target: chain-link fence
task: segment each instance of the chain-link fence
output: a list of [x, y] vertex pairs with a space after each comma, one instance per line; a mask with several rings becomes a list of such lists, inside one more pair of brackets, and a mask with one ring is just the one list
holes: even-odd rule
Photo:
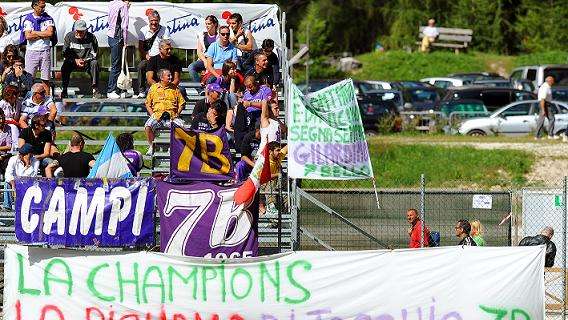
[[460, 239], [456, 236], [454, 228], [459, 219], [480, 220], [483, 227], [483, 236], [487, 246], [516, 246], [523, 237], [539, 235], [544, 227], [551, 226], [555, 231], [552, 240], [556, 246], [557, 252], [553, 267], [546, 268], [545, 281], [547, 319], [566, 319], [566, 280], [568, 275], [566, 265], [566, 237], [565, 228], [567, 224], [566, 183], [562, 177], [556, 181], [527, 181], [521, 186], [479, 186], [463, 181], [452, 181], [445, 184], [453, 187], [429, 186], [428, 179], [417, 176], [416, 187], [403, 189], [388, 189], [380, 188], [375, 191], [371, 182], [326, 182], [302, 181], [294, 192], [296, 200], [298, 239], [297, 250], [357, 250], [387, 248], [407, 248], [409, 244], [409, 225], [405, 214], [410, 207], [419, 211], [429, 229], [440, 233], [440, 246], [458, 245]]

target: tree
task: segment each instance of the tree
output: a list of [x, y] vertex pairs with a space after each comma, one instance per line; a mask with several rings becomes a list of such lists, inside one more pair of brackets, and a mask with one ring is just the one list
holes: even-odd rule
[[517, 22], [514, 27], [519, 36], [520, 46], [521, 50], [530, 52], [539, 51], [562, 50], [568, 50], [568, 4], [566, 0], [560, 1], [550, 0], [546, 1], [522, 0], [517, 13]]

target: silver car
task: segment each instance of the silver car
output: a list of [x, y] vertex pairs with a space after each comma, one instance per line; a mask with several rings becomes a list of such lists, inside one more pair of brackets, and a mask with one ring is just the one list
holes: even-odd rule
[[[538, 100], [526, 100], [512, 103], [497, 110], [488, 117], [472, 119], [464, 121], [460, 126], [458, 130], [459, 134], [475, 136], [495, 135], [522, 136], [536, 131], [536, 127], [539, 111]], [[566, 102], [552, 101], [551, 110], [555, 115], [555, 119], [554, 134], [558, 135], [566, 130], [568, 123], [568, 105]], [[548, 120], [545, 120], [545, 127], [548, 131]]]

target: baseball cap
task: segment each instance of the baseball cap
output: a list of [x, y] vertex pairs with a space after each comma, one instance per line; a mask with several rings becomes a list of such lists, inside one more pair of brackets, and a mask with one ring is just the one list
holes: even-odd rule
[[207, 91], [214, 91], [219, 93], [223, 93], [223, 88], [221, 88], [219, 84], [215, 83], [212, 83], [207, 85]]
[[19, 153], [22, 154], [28, 154], [32, 152], [33, 150], [33, 148], [31, 144], [27, 143], [23, 145], [19, 149]]
[[77, 20], [74, 24], [74, 30], [79, 31], [83, 31], [87, 30], [87, 25], [85, 21], [83, 20]]

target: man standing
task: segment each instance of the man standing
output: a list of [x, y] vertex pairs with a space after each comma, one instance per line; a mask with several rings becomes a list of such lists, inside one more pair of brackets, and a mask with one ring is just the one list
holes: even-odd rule
[[46, 0], [33, 0], [31, 5], [33, 12], [25, 16], [23, 23], [23, 38], [21, 42], [27, 41], [26, 46], [25, 61], [26, 71], [33, 76], [38, 68], [41, 73], [41, 79], [48, 89], [51, 69], [51, 44], [56, 45], [56, 37], [54, 19], [45, 12]]
[[554, 128], [555, 118], [553, 114], [550, 109], [550, 104], [552, 100], [552, 94], [551, 87], [554, 83], [554, 79], [552, 76], [548, 76], [538, 90], [539, 117], [537, 121], [537, 130], [536, 134], [535, 139], [539, 139], [541, 131], [544, 129], [544, 123], [545, 119], [548, 119], [548, 139], [555, 139], [559, 137], [554, 135]]
[[63, 176], [67, 178], [86, 178], [95, 162], [95, 159], [92, 154], [87, 153], [83, 151], [84, 145], [84, 140], [81, 135], [76, 133], [71, 137], [69, 151], [60, 156], [59, 158], [51, 163], [46, 167], [45, 172], [47, 178], [52, 178], [54, 171], [57, 167], [61, 167], [63, 171]]
[[460, 240], [459, 244], [457, 245], [474, 246], [478, 246], [470, 235], [471, 229], [471, 225], [468, 220], [463, 219], [458, 221], [455, 227], [455, 231], [456, 235]]
[[94, 98], [101, 98], [98, 91], [99, 71], [99, 67], [97, 59], [98, 46], [98, 42], [96, 38], [92, 33], [87, 31], [87, 23], [83, 20], [77, 20], [74, 24], [74, 31], [70, 32], [65, 36], [63, 53], [64, 59], [61, 69], [62, 77], [62, 90], [61, 97], [66, 98], [68, 93], [67, 91], [71, 73], [76, 70], [86, 72], [90, 75], [92, 92]]
[[138, 66], [139, 91], [138, 98], [144, 98], [146, 95], [146, 74], [150, 58], [159, 55], [159, 43], [164, 39], [170, 39], [170, 34], [167, 27], [160, 25], [160, 16], [157, 10], [152, 10], [148, 16], [148, 24], [140, 29], [138, 33], [139, 45], [138, 47], [141, 59], [142, 59]]
[[428, 26], [424, 28], [422, 32], [423, 36], [421, 46], [421, 52], [425, 52], [429, 51], [431, 43], [435, 42], [436, 38], [439, 36], [439, 32], [435, 25], [435, 23], [436, 23], [434, 19], [429, 19], [428, 22]]
[[122, 64], [122, 51], [128, 42], [129, 7], [131, 3], [127, 0], [114, 0], [109, 3], [108, 20], [108, 32], [107, 30], [108, 42], [111, 53], [111, 70], [109, 76], [107, 91], [107, 97], [111, 99], [116, 99], [120, 98], [120, 89], [117, 88], [117, 80], [121, 72]]
[[207, 60], [206, 63], [206, 68], [208, 71], [215, 79], [210, 79], [209, 83], [215, 80], [220, 77], [222, 73], [221, 70], [225, 61], [229, 60], [235, 63], [238, 61], [237, 50], [233, 44], [229, 42], [230, 30], [228, 26], [221, 26], [219, 30], [219, 40], [216, 42], [210, 45], [205, 54]]
[[541, 232], [541, 234], [534, 236], [528, 236], [524, 238], [520, 241], [519, 246], [529, 246], [546, 245], [545, 262], [545, 267], [549, 268], [553, 266], [555, 258], [556, 252], [556, 248], [555, 244], [551, 240], [554, 234], [553, 228], [549, 227], [545, 227]]
[[176, 87], [179, 85], [181, 77], [181, 62], [176, 56], [172, 54], [172, 45], [171, 41], [167, 39], [164, 39], [159, 42], [159, 54], [150, 58], [148, 61], [146, 75], [146, 79], [149, 85], [152, 85], [161, 81], [161, 79], [158, 75], [158, 70], [164, 69], [168, 70], [172, 77], [170, 83]]
[[185, 101], [178, 87], [172, 83], [172, 79], [171, 72], [167, 69], [159, 69], [158, 74], [160, 82], [153, 84], [150, 88], [146, 100], [146, 108], [150, 116], [145, 125], [145, 131], [149, 145], [147, 155], [153, 154], [153, 148], [152, 144], [155, 137], [155, 130], [161, 128], [170, 127], [172, 121], [181, 126], [185, 125], [179, 117], [184, 107]]
[[410, 229], [409, 227], [408, 232], [410, 239], [409, 244], [409, 248], [418, 248], [422, 247], [420, 242], [423, 241], [423, 247], [429, 247], [429, 242], [430, 232], [428, 228], [424, 225], [423, 237], [421, 240], [422, 228], [422, 223], [418, 215], [418, 211], [413, 208], [408, 209], [406, 214], [408, 223], [410, 224]]

